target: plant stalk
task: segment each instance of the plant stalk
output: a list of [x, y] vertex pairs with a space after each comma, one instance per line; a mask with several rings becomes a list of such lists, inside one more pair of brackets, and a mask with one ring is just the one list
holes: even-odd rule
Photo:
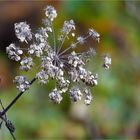
[[[0, 114], [0, 118], [2, 118], [3, 115], [12, 107], [23, 94], [24, 93], [25, 93], [26, 89], [24, 92], [21, 92], [14, 98], [11, 102]], [[36, 78], [33, 78], [30, 83], [31, 86], [34, 82], [35, 82]]]

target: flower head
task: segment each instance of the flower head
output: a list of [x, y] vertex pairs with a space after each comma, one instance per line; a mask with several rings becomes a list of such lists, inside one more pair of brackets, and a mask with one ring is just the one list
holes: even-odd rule
[[[99, 42], [100, 36], [94, 29], [89, 29], [88, 34], [84, 36], [80, 36], [76, 37], [75, 33], [72, 31], [76, 30], [74, 21], [72, 19], [68, 21], [64, 21], [64, 24], [61, 30], [61, 33], [58, 39], [56, 37], [52, 22], [57, 16], [56, 10], [51, 6], [46, 6], [45, 13], [46, 17], [43, 21], [45, 26], [38, 29], [36, 33], [31, 33], [31, 30], [29, 26], [26, 22], [15, 23], [15, 31], [17, 38], [19, 38], [21, 42], [25, 42], [29, 41], [29, 47], [21, 49], [21, 48], [15, 46], [15, 44], [10, 44], [6, 50], [8, 54], [9, 58], [20, 62], [20, 69], [26, 71], [30, 70], [34, 66], [33, 61], [34, 57], [38, 58], [40, 62], [40, 69], [37, 73], [35, 77], [41, 84], [47, 84], [51, 78], [55, 81], [55, 85], [53, 91], [48, 95], [51, 101], [58, 104], [62, 101], [63, 97], [64, 92], [69, 94], [71, 100], [75, 102], [83, 98], [86, 105], [90, 104], [93, 98], [90, 91], [89, 87], [95, 87], [98, 83], [98, 75], [93, 73], [86, 68], [86, 64], [90, 59], [92, 57], [96, 55], [96, 51], [92, 48], [87, 47], [87, 50], [83, 52], [78, 52], [74, 49], [81, 45], [86, 45], [87, 38], [92, 38]], [[29, 88], [30, 84], [28, 80], [23, 76], [16, 76], [14, 81], [17, 85], [18, 90], [23, 92]], [[104, 60], [104, 67], [108, 69], [111, 62], [111, 58], [105, 55]], [[73, 41], [72, 41], [65, 50], [63, 47], [65, 41], [69, 41], [70, 31], [72, 36]], [[20, 56], [24, 52], [24, 59]], [[30, 44], [32, 38], [35, 39]], [[51, 41], [49, 39], [51, 33]]]

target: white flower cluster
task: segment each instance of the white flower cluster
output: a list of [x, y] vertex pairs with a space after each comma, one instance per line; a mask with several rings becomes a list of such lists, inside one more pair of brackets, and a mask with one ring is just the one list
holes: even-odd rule
[[[53, 6], [47, 6], [45, 9], [45, 13], [46, 17], [43, 21], [45, 27], [41, 27], [36, 33], [32, 33], [29, 25], [25, 22], [15, 23], [15, 32], [17, 37], [21, 42], [25, 42], [29, 44], [29, 47], [21, 49], [22, 48], [17, 47], [12, 43], [6, 48], [9, 58], [16, 61], [20, 61], [20, 69], [25, 71], [29, 71], [34, 65], [33, 58], [35, 57], [39, 59], [40, 63], [40, 69], [37, 73], [35, 77], [41, 84], [46, 84], [49, 82], [49, 78], [55, 80], [55, 87], [49, 95], [50, 100], [55, 103], [60, 103], [63, 99], [62, 95], [67, 92], [69, 95], [71, 100], [75, 102], [84, 98], [84, 104], [89, 105], [93, 98], [91, 92], [89, 88], [97, 85], [98, 81], [98, 75], [91, 72], [86, 69], [86, 64], [90, 59], [92, 57], [96, 54], [95, 49], [87, 47], [87, 51], [77, 53], [74, 49], [79, 45], [84, 45], [88, 38], [92, 38], [99, 42], [101, 36], [93, 29], [89, 29], [87, 36], [78, 36], [74, 39], [75, 35], [74, 30], [76, 29], [75, 24], [73, 20], [65, 21], [61, 31], [60, 37], [56, 38], [55, 31], [52, 24], [53, 20], [57, 17], [57, 13]], [[22, 92], [28, 89], [31, 83], [23, 76], [16, 76], [14, 81], [17, 85], [17, 89]], [[71, 34], [73, 38], [76, 42], [71, 42], [68, 48], [64, 49], [63, 46], [64, 42], [69, 40], [69, 35]], [[104, 66], [107, 70], [111, 63], [111, 58], [106, 56], [104, 58]], [[20, 56], [24, 53], [24, 57]], [[31, 41], [32, 37], [35, 40]], [[51, 41], [50, 39], [51, 36]], [[83, 86], [78, 86], [81, 85]]]
[[32, 68], [33, 64], [32, 58], [30, 57], [25, 57], [21, 60], [20, 65], [21, 63], [20, 69], [26, 71], [27, 71]]
[[23, 92], [29, 88], [30, 86], [30, 82], [25, 78], [27, 77], [21, 76], [16, 76], [14, 80], [14, 83], [18, 84], [17, 85], [17, 89], [22, 92]]
[[48, 20], [49, 18], [51, 21], [55, 20], [53, 19], [57, 17], [57, 13], [55, 9], [53, 9], [55, 8], [51, 6], [47, 6], [45, 10], [45, 14], [47, 18], [48, 16]]
[[42, 70], [36, 74], [36, 77], [40, 80], [38, 81], [42, 84], [46, 84], [48, 80], [49, 77], [47, 73], [46, 75], [46, 72], [43, 70]]
[[65, 21], [62, 29], [62, 32], [67, 35], [69, 34], [71, 30], [75, 30], [75, 24], [73, 20], [69, 20], [71, 21]]
[[90, 90], [89, 90], [85, 88], [83, 92], [84, 92], [85, 98], [85, 103], [86, 105], [90, 105], [91, 101], [93, 100], [93, 96], [91, 94]]
[[76, 87], [72, 87], [69, 92], [71, 100], [75, 102], [82, 99], [82, 95], [83, 95], [80, 89]]
[[24, 42], [24, 40], [27, 44], [27, 40], [31, 40], [32, 38], [31, 30], [29, 25], [25, 22], [21, 22], [19, 23], [15, 23], [15, 32], [18, 39], [20, 39], [21, 42]]
[[44, 43], [40, 43], [39, 45], [35, 44], [31, 44], [29, 49], [28, 52], [30, 55], [34, 55], [38, 57], [40, 57], [43, 53]]
[[8, 52], [8, 57], [13, 60], [17, 61], [21, 60], [20, 54], [21, 56], [23, 53], [23, 51], [17, 47], [16, 48], [15, 44], [11, 43], [13, 44], [10, 44], [6, 49], [7, 54]]
[[61, 95], [61, 93], [56, 87], [49, 95], [50, 100], [55, 103], [59, 104], [63, 98]]

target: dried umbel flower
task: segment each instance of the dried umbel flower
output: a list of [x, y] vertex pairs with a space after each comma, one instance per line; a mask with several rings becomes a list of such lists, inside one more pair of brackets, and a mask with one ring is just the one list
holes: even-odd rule
[[[39, 59], [40, 63], [40, 70], [36, 72], [35, 78], [39, 83], [43, 84], [47, 84], [49, 82], [49, 78], [55, 80], [55, 85], [53, 91], [48, 95], [51, 101], [58, 104], [62, 101], [63, 97], [62, 97], [64, 93], [68, 93], [71, 100], [75, 102], [84, 98], [84, 104], [89, 105], [93, 98], [91, 94], [90, 87], [95, 87], [98, 83], [98, 75], [93, 73], [86, 68], [86, 64], [90, 59], [92, 57], [96, 55], [96, 51], [92, 48], [87, 47], [87, 50], [84, 52], [76, 52], [75, 48], [81, 45], [82, 46], [86, 44], [85, 42], [90, 38], [95, 39], [98, 43], [101, 37], [95, 30], [91, 28], [87, 33], [87, 35], [83, 36], [76, 36], [74, 32], [76, 29], [75, 24], [73, 19], [66, 21], [65, 20], [61, 31], [60, 35], [57, 39], [56, 37], [52, 23], [57, 16], [57, 13], [54, 7], [48, 5], [45, 9], [45, 14], [47, 18], [43, 19], [44, 27], [39, 28], [36, 33], [32, 33], [29, 25], [25, 22], [15, 23], [15, 31], [16, 35], [20, 42], [24, 42], [28, 43], [29, 47], [22, 50], [21, 48], [15, 46], [15, 44], [11, 44], [6, 48], [9, 58], [16, 61], [20, 61], [20, 69], [26, 71], [30, 70], [34, 65], [33, 60], [35, 57]], [[31, 84], [24, 76], [16, 76], [14, 81], [17, 85], [17, 89], [23, 92], [29, 88]], [[104, 60], [104, 68], [108, 69], [111, 62], [111, 58], [105, 55]], [[73, 41], [69, 43], [68, 47], [65, 50], [63, 47], [65, 41], [69, 41], [69, 35], [72, 35]], [[50, 39], [50, 35], [53, 36], [53, 43]], [[24, 53], [24, 57], [20, 56]]]

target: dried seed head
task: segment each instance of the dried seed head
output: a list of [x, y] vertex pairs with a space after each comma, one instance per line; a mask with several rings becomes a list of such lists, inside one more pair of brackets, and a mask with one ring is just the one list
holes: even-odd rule
[[[56, 37], [53, 26], [53, 20], [57, 17], [57, 13], [53, 6], [47, 6], [45, 9], [45, 13], [46, 17], [43, 21], [45, 26], [38, 29], [35, 33], [31, 33], [31, 30], [29, 26], [26, 22], [15, 23], [15, 31], [16, 35], [20, 42], [24, 42], [29, 43], [29, 47], [23, 49], [16, 47], [13, 43], [9, 45], [6, 49], [9, 58], [16, 61], [20, 61], [20, 69], [26, 71], [30, 70], [33, 66], [33, 60], [35, 56], [39, 61], [40, 69], [37, 73], [35, 78], [42, 84], [45, 84], [49, 82], [49, 79], [55, 80], [55, 87], [49, 95], [51, 101], [58, 104], [61, 102], [63, 93], [68, 92], [69, 95], [72, 101], [77, 102], [75, 101], [81, 100], [83, 94], [85, 98], [84, 102], [88, 105], [92, 102], [92, 96], [89, 87], [97, 86], [98, 82], [98, 76], [96, 73], [95, 75], [86, 68], [86, 64], [91, 57], [95, 56], [96, 52], [93, 48], [90, 48], [84, 52], [75, 52], [75, 48], [79, 47], [79, 45], [86, 45], [87, 39], [91, 37], [99, 42], [101, 36], [93, 29], [89, 29], [88, 35], [84, 36], [76, 36], [75, 32], [72, 32], [76, 29], [75, 24], [73, 20], [65, 21], [63, 26], [61, 30], [61, 33], [58, 39]], [[14, 81], [17, 85], [18, 90], [23, 92], [29, 88], [30, 84], [26, 77], [22, 76], [16, 76]], [[111, 58], [107, 56], [104, 57], [104, 62], [103, 66], [108, 69], [111, 63]], [[69, 39], [69, 36], [71, 36], [70, 39], [72, 39], [70, 43], [66, 49], [63, 48], [65, 41]], [[21, 54], [25, 54], [24, 58], [21, 58]], [[49, 39], [51, 34], [51, 41]], [[35, 59], [34, 63], [37, 61]]]

